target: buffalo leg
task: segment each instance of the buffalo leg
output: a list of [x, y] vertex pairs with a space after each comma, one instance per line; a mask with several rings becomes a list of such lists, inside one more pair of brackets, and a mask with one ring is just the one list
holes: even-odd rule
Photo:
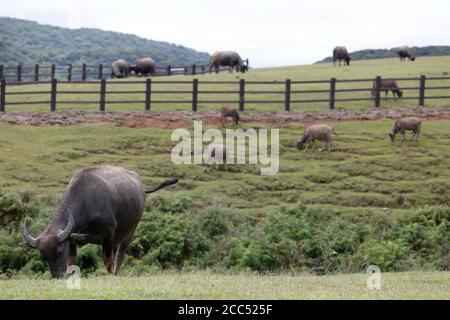
[[119, 271], [124, 260], [125, 255], [127, 247], [131, 241], [131, 236], [130, 238], [125, 240], [121, 243], [119, 244], [115, 255], [114, 270], [114, 275], [117, 275]]
[[103, 257], [104, 263], [107, 269], [108, 273], [112, 274], [113, 273], [114, 265], [114, 250], [113, 237], [109, 238], [104, 239], [102, 244], [103, 250]]
[[72, 243], [70, 243], [69, 252], [69, 256], [68, 260], [67, 265], [68, 266], [76, 265], [76, 262], [77, 248], [76, 244]]

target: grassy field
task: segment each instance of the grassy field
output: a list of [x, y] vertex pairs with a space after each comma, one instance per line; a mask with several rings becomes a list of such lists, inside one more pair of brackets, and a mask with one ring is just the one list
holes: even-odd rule
[[137, 172], [141, 175], [146, 186], [151, 186], [170, 176], [181, 177], [181, 183], [160, 194], [171, 199], [186, 196], [193, 198], [194, 205], [202, 207], [218, 201], [236, 208], [241, 212], [257, 217], [265, 215], [278, 208], [281, 203], [294, 204], [300, 201], [306, 204], [339, 208], [348, 208], [349, 212], [361, 210], [379, 212], [385, 208], [396, 210], [416, 206], [449, 204], [450, 174], [448, 169], [450, 165], [450, 135], [447, 120], [424, 122], [423, 135], [419, 142], [391, 143], [387, 135], [394, 123], [390, 120], [361, 122], [338, 122], [334, 124], [339, 135], [335, 139], [334, 152], [321, 152], [317, 150], [309, 152], [298, 152], [296, 142], [302, 131], [301, 125], [282, 127], [280, 131], [280, 173], [271, 177], [259, 176], [260, 166], [246, 165], [231, 166], [229, 172], [215, 171], [207, 174], [202, 166], [189, 165], [177, 166], [170, 161], [170, 153], [174, 144], [170, 139], [171, 131], [160, 129], [139, 129], [123, 128], [110, 125], [83, 125], [64, 127], [41, 127], [0, 125], [0, 165], [0, 190], [20, 192], [25, 190], [42, 195], [57, 195], [62, 193], [70, 178], [76, 170], [87, 165], [100, 164], [120, 165]]
[[[430, 77], [447, 76], [450, 72], [450, 57], [421, 57], [414, 63], [402, 63], [397, 59], [389, 59], [352, 62], [350, 67], [335, 67], [331, 64], [322, 64], [277, 68], [255, 69], [246, 75], [225, 72], [218, 75], [211, 74], [182, 77], [159, 77], [155, 80], [163, 81], [200, 79], [199, 91], [208, 90], [238, 91], [238, 77], [247, 81], [274, 81], [273, 85], [263, 85], [247, 84], [246, 91], [280, 91], [280, 94], [247, 94], [245, 99], [260, 101], [264, 100], [277, 101], [284, 101], [284, 81], [289, 78], [293, 81], [306, 80], [328, 80], [334, 77], [339, 80], [350, 79], [374, 78], [378, 75], [387, 78], [412, 77], [417, 78], [424, 74]], [[65, 84], [60, 86], [59, 90], [69, 91], [66, 95], [58, 95], [58, 101], [99, 101], [99, 94], [72, 95], [70, 91], [80, 91], [99, 90], [99, 84], [85, 84], [79, 85]], [[337, 89], [368, 88], [363, 92], [343, 92], [337, 94], [336, 99], [357, 98], [370, 98], [371, 81], [360, 83], [337, 83]], [[211, 100], [230, 101], [238, 101], [238, 94], [205, 94], [199, 93], [199, 101], [207, 102], [199, 104], [199, 111], [215, 110], [220, 108], [220, 104], [206, 103]], [[382, 101], [383, 107], [389, 107], [395, 105], [417, 105], [417, 99], [407, 99], [418, 96], [418, 90], [405, 90], [404, 99]], [[192, 83], [187, 84], [153, 84], [152, 90], [192, 91]], [[193, 95], [186, 93], [158, 94], [154, 93], [151, 100], [191, 100]], [[369, 101], [361, 102], [337, 102], [336, 107], [351, 110], [357, 110], [366, 109], [373, 106], [373, 102]], [[106, 101], [145, 101], [144, 93], [119, 95], [109, 94]], [[155, 111], [170, 110], [190, 110], [190, 104], [175, 104], [170, 103], [154, 104], [151, 109]], [[112, 104], [106, 106], [109, 111], [121, 111], [144, 110], [144, 104], [129, 103], [125, 106], [121, 104]], [[7, 97], [7, 102], [28, 101], [49, 101], [49, 95], [42, 95], [12, 96]], [[109, 84], [107, 91], [145, 91], [145, 86], [141, 84], [117, 85]], [[296, 93], [292, 95], [291, 100], [329, 99], [329, 93]], [[318, 110], [329, 107], [327, 103], [310, 103], [304, 104], [292, 103], [292, 111], [310, 110]], [[246, 104], [246, 110], [284, 110], [284, 104], [257, 104]], [[329, 83], [323, 84], [292, 84], [292, 90], [329, 90]], [[11, 88], [7, 92], [34, 91], [50, 91], [50, 85], [34, 85]], [[26, 110], [41, 111], [49, 111], [49, 103], [37, 106], [7, 106], [8, 111], [22, 111]], [[98, 103], [75, 105], [69, 103], [56, 107], [60, 110], [71, 109], [98, 110]], [[216, 85], [202, 84], [201, 81], [222, 81], [236, 81], [236, 85]], [[427, 96], [439, 96], [448, 95], [449, 89], [427, 91]], [[428, 81], [428, 86], [450, 86], [450, 80]], [[426, 100], [426, 105], [450, 105], [449, 99], [443, 100]], [[398, 81], [401, 87], [418, 87], [418, 81]], [[143, 79], [134, 79], [141, 82]]]
[[[156, 197], [172, 204], [184, 198], [192, 199], [188, 211], [166, 219], [167, 213], [146, 212], [143, 223], [149, 227], [155, 217], [164, 222], [199, 221], [208, 207], [219, 208], [219, 215], [228, 210], [238, 217], [245, 217], [242, 230], [235, 225], [224, 237], [211, 237], [212, 247], [210, 261], [220, 261], [232, 245], [251, 239], [255, 247], [245, 247], [250, 256], [258, 254], [260, 232], [277, 232], [263, 229], [278, 222], [266, 218], [290, 219], [289, 214], [280, 213], [281, 207], [302, 204], [312, 211], [296, 213], [300, 227], [304, 218], [323, 229], [310, 237], [330, 238], [332, 245], [322, 252], [325, 262], [331, 261], [329, 270], [346, 272], [363, 270], [366, 263], [372, 263], [371, 254], [391, 270], [447, 270], [450, 262], [448, 237], [442, 236], [448, 228], [448, 207], [450, 200], [450, 120], [435, 120], [423, 121], [421, 140], [391, 143], [388, 137], [394, 120], [372, 121], [337, 121], [332, 123], [337, 133], [332, 152], [321, 152], [320, 142], [313, 151], [303, 152], [296, 149], [296, 141], [303, 131], [303, 124], [280, 126], [280, 173], [270, 177], [260, 176], [260, 165], [231, 165], [228, 171], [213, 170], [207, 174], [201, 165], [176, 166], [171, 162], [170, 154], [174, 144], [170, 139], [172, 130], [152, 128], [136, 129], [101, 123], [66, 126], [35, 126], [0, 123], [0, 192], [17, 194], [22, 199], [32, 197], [47, 205], [32, 214], [31, 232], [36, 235], [49, 220], [55, 205], [75, 171], [86, 166], [98, 164], [120, 165], [140, 174], [145, 186], [153, 186], [168, 177], [180, 177], [178, 184], [149, 197], [147, 204], [153, 203]], [[0, 299], [42, 298], [171, 299], [229, 298], [246, 299], [362, 299], [428, 299], [449, 298], [449, 272], [387, 273], [383, 275], [383, 290], [370, 292], [365, 286], [366, 276], [361, 274], [314, 277], [302, 274], [294, 276], [282, 274], [263, 276], [252, 273], [221, 274], [207, 271], [178, 273], [170, 272], [145, 273], [142, 277], [128, 277], [128, 271], [135, 267], [152, 265], [151, 250], [144, 255], [126, 261], [123, 277], [113, 278], [92, 276], [82, 281], [82, 291], [68, 291], [62, 281], [47, 281], [43, 273], [34, 280], [23, 280], [23, 275], [0, 281]], [[378, 74], [385, 76], [417, 76], [424, 73], [431, 76], [443, 75], [450, 64], [450, 57], [420, 59], [415, 63], [401, 64], [396, 60], [354, 62], [351, 67], [334, 68], [328, 64], [287, 68], [255, 70], [244, 77], [248, 80], [321, 79], [334, 76], [340, 79], [373, 77]], [[31, 250], [20, 248], [20, 230], [16, 227], [12, 230], [0, 228], [0, 237], [6, 244], [0, 243], [0, 267], [7, 265], [9, 257], [27, 255]], [[299, 258], [288, 263], [286, 270], [311, 271], [295, 267], [321, 264], [321, 256], [312, 262]], [[333, 246], [341, 236], [351, 244], [336, 257]], [[206, 75], [199, 79], [236, 79], [236, 74]], [[109, 110], [138, 110], [142, 105], [117, 105]], [[366, 109], [369, 105], [356, 103], [340, 106], [350, 109]], [[157, 110], [174, 110], [180, 106], [160, 105]], [[260, 129], [263, 125], [246, 123], [241, 127]], [[13, 110], [48, 110], [43, 107], [33, 108], [18, 107]], [[403, 260], [398, 266], [394, 261], [384, 261], [384, 257]], [[212, 110], [214, 106], [206, 104], [199, 110]], [[304, 243], [299, 241], [295, 243], [297, 253]], [[430, 206], [428, 213], [416, 211]], [[18, 87], [14, 90], [29, 90], [31, 87]], [[41, 90], [44, 86], [33, 86], [33, 90]], [[141, 241], [145, 231], [138, 230]], [[254, 106], [266, 110], [271, 106]], [[217, 269], [228, 268], [225, 263]], [[8, 277], [0, 272], [0, 279]], [[258, 226], [265, 219], [265, 226]]]
[[328, 276], [319, 277], [304, 275], [272, 275], [264, 276], [253, 274], [245, 274], [223, 275], [205, 271], [190, 273], [159, 273], [154, 275], [142, 277], [101, 277], [81, 279], [81, 290], [68, 290], [65, 280], [0, 280], [0, 300], [11, 299], [89, 299], [112, 299], [116, 300], [129, 299], [175, 300], [218, 299], [245, 300], [342, 299], [448, 299], [450, 295], [450, 273], [441, 272], [427, 273], [395, 273], [381, 274], [381, 290], [368, 290], [367, 285], [367, 275], [363, 274]]

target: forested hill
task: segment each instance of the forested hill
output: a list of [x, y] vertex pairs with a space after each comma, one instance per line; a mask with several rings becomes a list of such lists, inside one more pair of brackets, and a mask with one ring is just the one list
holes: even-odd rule
[[[397, 53], [399, 48], [394, 48], [390, 49], [369, 49], [352, 52], [350, 54], [352, 60], [361, 60], [378, 59], [398, 57]], [[412, 47], [413, 52], [415, 56], [419, 57], [424, 56], [443, 56], [450, 55], [450, 46], [427, 46], [425, 47]], [[333, 58], [328, 57], [316, 63], [331, 62]]]
[[136, 58], [153, 57], [158, 65], [187, 65], [195, 63], [209, 63], [209, 53], [200, 52], [178, 45], [141, 38], [135, 35], [104, 31], [96, 29], [69, 29], [39, 24], [31, 21], [0, 17], [0, 64], [16, 64], [53, 63], [59, 65], [84, 63], [93, 64], [98, 64], [102, 63], [109, 64], [119, 58], [123, 58], [133, 63]]

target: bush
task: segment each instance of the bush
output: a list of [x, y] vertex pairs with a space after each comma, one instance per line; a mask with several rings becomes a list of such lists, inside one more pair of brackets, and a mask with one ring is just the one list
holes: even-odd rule
[[[258, 213], [254, 216], [241, 215], [227, 205], [216, 203], [204, 209], [191, 208], [191, 200], [186, 197], [174, 202], [162, 198], [155, 198], [147, 203], [145, 212], [128, 250], [132, 257], [127, 257], [123, 271], [130, 275], [138, 275], [162, 268], [167, 269], [174, 268], [189, 270], [206, 267], [210, 268], [264, 271], [307, 270], [317, 273], [348, 272], [364, 272], [368, 265], [377, 265], [384, 271], [403, 271], [415, 269], [446, 270], [450, 267], [450, 208], [446, 206], [432, 206], [399, 210], [357, 209], [340, 208], [335, 206], [306, 206], [301, 203], [293, 206], [282, 206], [274, 212]], [[36, 201], [32, 194], [28, 193], [20, 199], [17, 195], [0, 193], [0, 211], [3, 216], [12, 217], [6, 225], [0, 228], [0, 274], [10, 275], [18, 273], [43, 275], [48, 267], [41, 261], [37, 250], [25, 247], [20, 226], [25, 214], [32, 213], [30, 224], [32, 234], [43, 230], [53, 214], [48, 203]], [[78, 264], [84, 274], [106, 274], [101, 255], [101, 246], [89, 245], [78, 249]]]
[[5, 226], [12, 222], [17, 222], [22, 220], [24, 216], [28, 213], [32, 213], [36, 212], [36, 207], [31, 203], [23, 203], [20, 198], [17, 194], [7, 194], [0, 192], [0, 227]]
[[157, 211], [153, 212], [145, 212], [144, 217], [138, 228], [134, 239], [130, 245], [129, 252], [136, 257], [145, 257], [148, 264], [156, 264], [164, 268], [167, 268], [172, 266], [181, 267], [189, 260], [196, 260], [203, 256], [209, 249], [210, 243], [203, 230], [193, 221], [185, 216], [165, 213]]
[[370, 265], [375, 265], [381, 268], [381, 270], [385, 272], [396, 271], [402, 271], [407, 268], [406, 261], [411, 252], [406, 244], [400, 241], [390, 240], [384, 240], [380, 241], [376, 240], [369, 240], [361, 245], [358, 253], [356, 254], [357, 264], [361, 266], [365, 269]]

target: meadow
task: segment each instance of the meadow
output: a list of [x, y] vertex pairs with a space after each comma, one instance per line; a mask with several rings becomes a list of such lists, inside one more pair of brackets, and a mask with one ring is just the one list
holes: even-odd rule
[[364, 300], [369, 299], [384, 299], [391, 300], [396, 299], [415, 300], [426, 299], [437, 300], [448, 299], [450, 274], [441, 272], [407, 273], [397, 273], [381, 274], [381, 289], [368, 290], [367, 285], [367, 275], [360, 274], [329, 276], [291, 275], [261, 275], [249, 273], [229, 274], [219, 274], [207, 271], [178, 273], [174, 272], [164, 272], [156, 273], [150, 276], [132, 277], [100, 277], [81, 279], [80, 290], [69, 290], [65, 280], [21, 279], [15, 279], [7, 281], [0, 280], [0, 300], [8, 299], [57, 300], [98, 299], [131, 300], [198, 300], [295, 300], [326, 299]]
[[[337, 134], [332, 152], [323, 151], [319, 142], [312, 151], [302, 152], [295, 147], [304, 127], [303, 123], [280, 125], [280, 172], [274, 176], [261, 176], [259, 165], [232, 165], [227, 170], [213, 170], [207, 173], [201, 165], [177, 166], [171, 162], [170, 153], [175, 143], [170, 140], [172, 130], [156, 128], [131, 128], [102, 123], [65, 126], [33, 126], [0, 122], [0, 298], [9, 299], [31, 298], [134, 298], [138, 299], [219, 298], [277, 299], [346, 298], [392, 299], [397, 298], [445, 298], [449, 296], [450, 242], [450, 142], [449, 119], [424, 120], [420, 141], [390, 142], [388, 135], [395, 121], [384, 119], [375, 121], [333, 121]], [[37, 235], [48, 223], [69, 179], [81, 167], [101, 164], [120, 165], [141, 175], [144, 185], [150, 187], [169, 177], [180, 177], [180, 183], [147, 198], [143, 219], [131, 244], [121, 278], [106, 277], [98, 246], [85, 246], [79, 252], [79, 264], [83, 273], [85, 289], [74, 292], [61, 290], [64, 282], [48, 281], [48, 274], [36, 251], [26, 248], [20, 233], [20, 224], [27, 215], [32, 234]], [[244, 77], [264, 79], [343, 77], [370, 77], [379, 73], [381, 66], [392, 76], [442, 75], [449, 57], [420, 59], [414, 64], [401, 64], [395, 60], [354, 62], [351, 67], [333, 68], [327, 65], [255, 70]], [[373, 263], [381, 268], [386, 281], [383, 291], [366, 291], [364, 271]], [[263, 124], [246, 121], [241, 128], [265, 129]], [[136, 110], [140, 105], [115, 106], [113, 110]], [[367, 106], [349, 103], [348, 110], [366, 110]], [[203, 77], [231, 79], [237, 74], [226, 74]], [[176, 110], [176, 106], [161, 106], [161, 110]], [[192, 119], [187, 118], [187, 128], [192, 130]], [[214, 107], [205, 105], [205, 111]]]
[[[199, 111], [210, 111], [220, 109], [220, 104], [207, 103], [213, 100], [228, 101], [238, 103], [239, 79], [244, 79], [248, 82], [255, 81], [266, 81], [270, 84], [246, 84], [246, 91], [253, 91], [258, 93], [246, 94], [246, 101], [281, 101], [281, 103], [262, 104], [258, 103], [246, 103], [246, 110], [284, 111], [284, 100], [285, 80], [329, 80], [334, 77], [339, 80], [358, 79], [373, 79], [377, 76], [388, 78], [418, 78], [422, 75], [429, 77], [446, 77], [450, 72], [450, 57], [422, 57], [415, 62], [402, 63], [397, 59], [390, 59], [359, 61], [352, 62], [351, 66], [334, 67], [331, 63], [289, 67], [254, 69], [246, 74], [227, 73], [174, 77], [156, 77], [154, 81], [170, 81], [199, 79], [199, 91], [235, 91], [237, 94], [221, 94], [199, 93]], [[191, 110], [190, 103], [178, 104], [170, 103], [171, 100], [190, 101], [192, 97], [192, 83], [172, 85], [154, 83], [151, 89], [155, 91], [182, 91], [169, 94], [152, 93], [152, 101], [161, 100], [168, 103], [152, 104], [152, 111], [179, 110]], [[71, 104], [72, 101], [99, 101], [99, 94], [90, 93], [74, 95], [70, 91], [99, 91], [99, 83], [75, 85], [71, 84], [59, 84], [58, 89], [67, 92], [63, 95], [58, 95], [57, 100], [66, 102], [57, 106], [58, 110], [78, 109], [94, 111], [98, 110], [98, 103], [90, 104]], [[142, 78], [128, 78], [141, 84], [115, 84], [118, 80], [108, 82], [107, 91], [137, 91], [142, 93], [116, 94], [107, 94], [107, 102], [122, 101], [145, 101], [145, 85]], [[329, 100], [328, 92], [305, 93], [300, 91], [317, 90], [329, 90], [330, 83], [314, 83], [310, 84], [292, 84], [291, 90], [300, 92], [292, 93], [291, 100]], [[362, 98], [370, 99], [373, 82], [337, 83], [336, 90], [355, 89], [366, 89], [366, 91], [337, 93], [336, 99]], [[419, 99], [410, 99], [418, 96], [418, 90], [405, 90], [404, 98], [397, 101], [393, 99], [385, 100], [383, 95], [382, 106], [387, 107], [398, 105], [416, 105]], [[373, 106], [373, 101], [358, 101], [342, 102], [336, 101], [336, 107], [348, 110], [363, 110]], [[9, 95], [6, 102], [50, 101], [49, 95], [29, 94], [25, 96]], [[316, 111], [328, 107], [328, 102], [314, 103], [293, 103], [291, 107], [292, 111]], [[119, 103], [106, 105], [107, 111], [144, 111], [144, 103], [130, 103], [125, 106]], [[49, 111], [49, 103], [41, 105], [27, 105], [7, 106], [7, 111]], [[50, 91], [50, 84], [43, 84], [8, 88], [7, 92]], [[449, 99], [428, 99], [425, 104], [429, 106], [449, 106]], [[427, 90], [426, 96], [448, 96], [449, 89]], [[404, 88], [418, 88], [419, 81], [404, 80], [397, 83]], [[426, 86], [450, 86], [450, 80], [430, 81]], [[237, 84], [202, 84], [202, 81], [233, 81]], [[278, 91], [278, 94], [265, 94], [260, 91]]]

